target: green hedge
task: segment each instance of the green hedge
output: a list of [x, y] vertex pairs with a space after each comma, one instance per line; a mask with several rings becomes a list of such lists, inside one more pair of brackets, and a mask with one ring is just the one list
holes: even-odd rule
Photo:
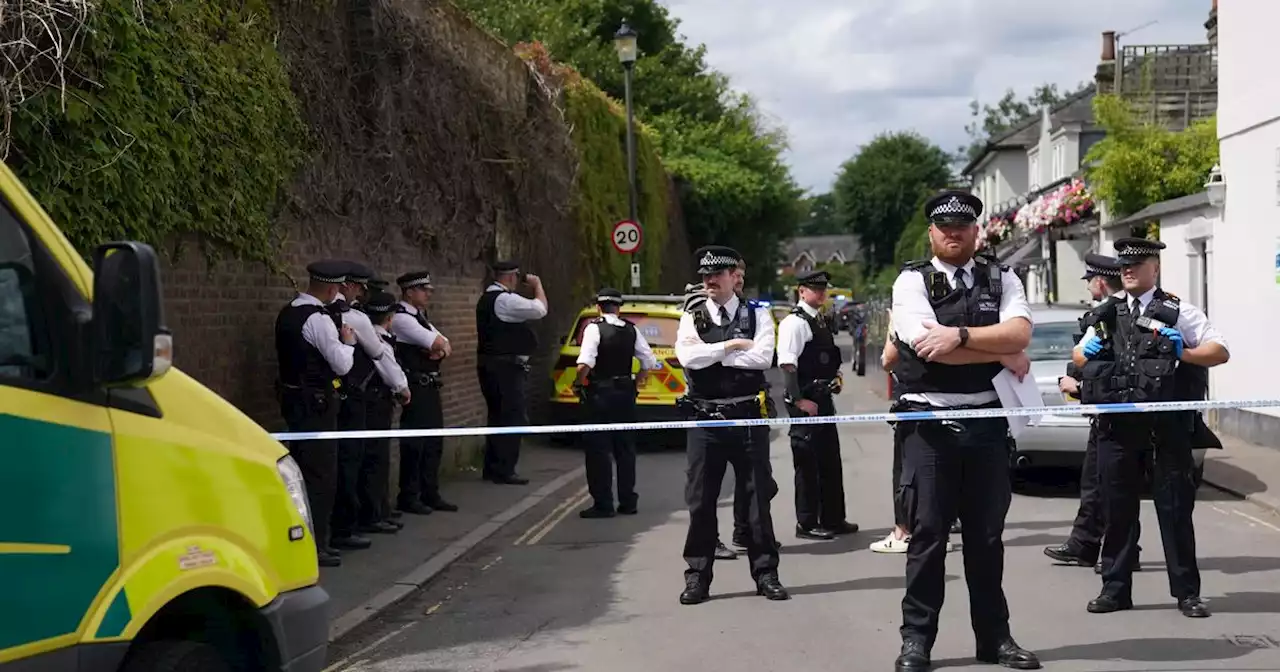
[[58, 90], [47, 91], [15, 110], [9, 163], [82, 253], [105, 240], [128, 238], [160, 245], [177, 234], [196, 233], [212, 256], [225, 249], [237, 257], [269, 262], [276, 256], [272, 222], [284, 188], [305, 157], [306, 133], [286, 70], [274, 45], [275, 24], [264, 0], [172, 0], [138, 5], [144, 14], [136, 13], [134, 0], [103, 0], [91, 16], [84, 44], [72, 57], [69, 69], [83, 78], [68, 84], [65, 110]]

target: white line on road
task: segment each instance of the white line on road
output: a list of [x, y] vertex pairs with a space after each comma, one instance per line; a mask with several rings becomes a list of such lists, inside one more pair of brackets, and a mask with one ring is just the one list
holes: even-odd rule
[[[364, 655], [379, 647], [418, 623], [419, 622], [415, 621], [406, 624], [337, 662], [324, 669], [322, 672], [334, 672], [354, 659]], [[365, 660], [358, 660], [350, 669], [354, 668], [367, 661]]]
[[525, 545], [532, 545], [536, 544], [550, 532], [555, 526], [576, 509], [585, 504], [590, 497], [585, 491], [582, 495], [572, 502], [541, 530], [534, 536], [527, 541]]
[[1232, 509], [1232, 513], [1269, 528], [1276, 532], [1280, 532], [1280, 526], [1271, 523], [1237, 510]]
[[512, 545], [519, 545], [524, 543], [529, 538], [555, 517], [570, 507], [581, 498], [587, 491], [587, 485], [583, 487], [556, 506], [551, 512], [532, 526], [517, 538]]

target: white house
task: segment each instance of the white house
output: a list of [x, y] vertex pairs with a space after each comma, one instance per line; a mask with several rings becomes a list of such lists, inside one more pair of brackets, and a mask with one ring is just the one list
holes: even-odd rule
[[[1226, 201], [1222, 221], [1212, 232], [1210, 303], [1213, 321], [1229, 342], [1232, 361], [1213, 370], [1213, 395], [1221, 400], [1280, 397], [1280, 362], [1276, 348], [1280, 323], [1280, 219], [1280, 88], [1266, 84], [1275, 80], [1274, 63], [1280, 62], [1280, 45], [1274, 33], [1280, 22], [1280, 2], [1234, 2], [1223, 3], [1217, 14], [1219, 86], [1218, 127], [1221, 171], [1225, 182]], [[1222, 429], [1249, 441], [1280, 447], [1280, 408], [1219, 411], [1217, 420]]]

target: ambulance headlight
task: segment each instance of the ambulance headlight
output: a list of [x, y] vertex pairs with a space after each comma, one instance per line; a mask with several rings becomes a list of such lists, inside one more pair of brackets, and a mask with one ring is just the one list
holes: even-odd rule
[[302, 473], [292, 456], [286, 455], [277, 462], [278, 471], [290, 498], [314, 537], [314, 527], [308, 501], [306, 487]]

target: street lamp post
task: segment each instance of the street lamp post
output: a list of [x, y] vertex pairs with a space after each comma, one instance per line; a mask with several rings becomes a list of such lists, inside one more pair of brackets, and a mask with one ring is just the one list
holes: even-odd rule
[[[628, 170], [629, 204], [629, 219], [644, 230], [638, 218], [638, 202], [636, 176], [636, 160], [632, 96], [632, 77], [634, 64], [638, 55], [637, 33], [624, 22], [614, 37], [615, 48], [620, 62], [624, 69], [624, 90], [626, 121], [626, 147]], [[638, 264], [632, 251], [632, 289], [640, 289], [639, 275], [634, 269]]]

